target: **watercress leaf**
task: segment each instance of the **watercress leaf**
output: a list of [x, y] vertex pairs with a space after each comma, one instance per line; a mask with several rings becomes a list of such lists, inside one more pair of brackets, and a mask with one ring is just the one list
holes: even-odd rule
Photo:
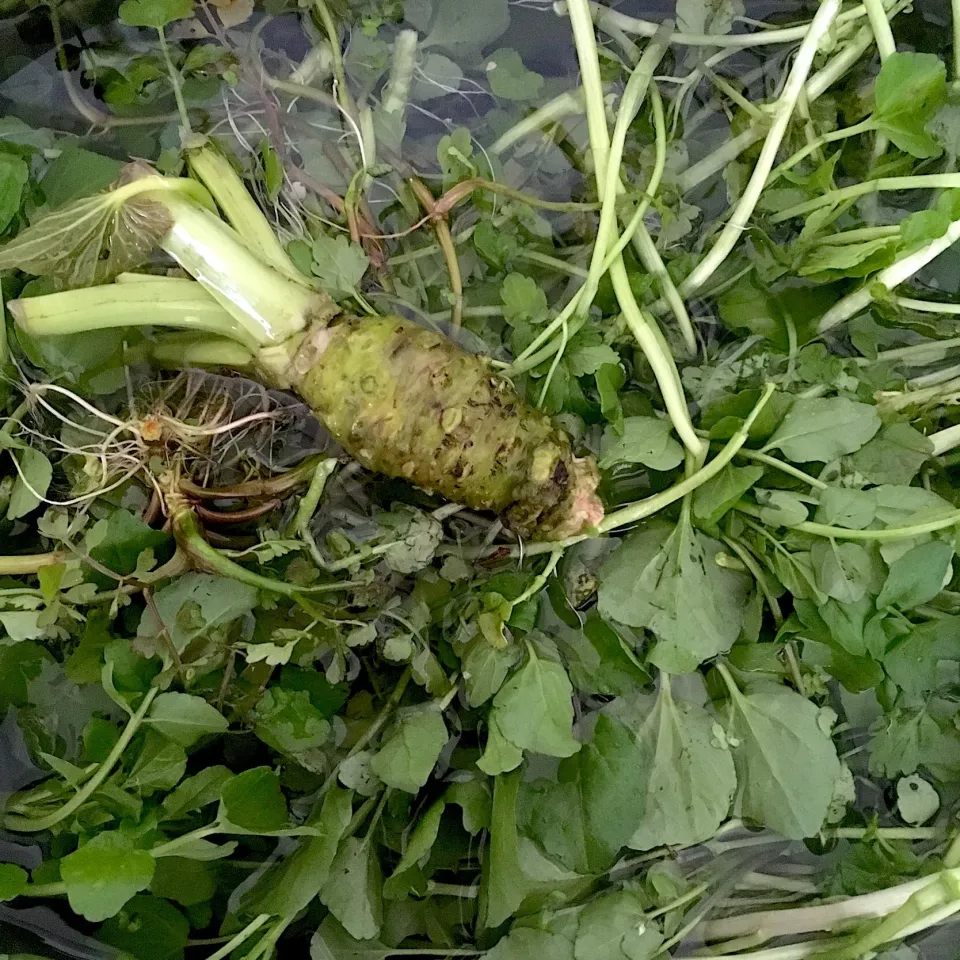
[[481, 928], [494, 929], [510, 918], [523, 901], [532, 887], [521, 867], [517, 818], [517, 799], [521, 783], [520, 772], [494, 778], [494, 784], [489, 846], [482, 876], [479, 903], [479, 920]]
[[885, 238], [853, 244], [837, 245], [824, 245], [813, 248], [804, 256], [802, 265], [796, 270], [800, 276], [809, 277], [819, 282], [828, 283], [846, 277], [866, 277], [894, 262], [900, 245], [899, 238]]
[[690, 673], [702, 662], [729, 649], [740, 633], [748, 587], [747, 577], [716, 565], [714, 557], [722, 549], [719, 543], [694, 530], [686, 519], [674, 527], [662, 520], [654, 520], [627, 537], [620, 548], [600, 567], [598, 600], [600, 616], [633, 626], [649, 629], [658, 639], [648, 659], [661, 669], [671, 673]]
[[30, 513], [40, 505], [48, 490], [52, 477], [53, 468], [48, 458], [39, 450], [32, 447], [27, 447], [14, 453], [19, 465], [18, 475], [11, 493], [7, 509], [7, 520], [17, 520]]
[[229, 822], [243, 829], [254, 833], [275, 831], [288, 825], [287, 804], [281, 789], [278, 776], [269, 767], [257, 767], [241, 772], [222, 785], [220, 796], [224, 815]]
[[361, 247], [342, 234], [332, 237], [320, 233], [314, 241], [312, 246], [313, 260], [312, 271], [325, 290], [335, 299], [339, 300], [357, 293], [361, 281], [369, 266], [369, 259]]
[[371, 769], [386, 785], [415, 794], [426, 783], [448, 738], [448, 733], [440, 712], [433, 704], [422, 708], [414, 708], [401, 714], [394, 729], [387, 737], [371, 762]]
[[486, 778], [475, 778], [470, 780], [454, 782], [444, 795], [447, 802], [461, 806], [463, 826], [466, 831], [472, 835], [490, 827], [491, 807], [491, 792]]
[[663, 471], [673, 469], [683, 461], [683, 448], [672, 435], [672, 425], [670, 421], [651, 417], [635, 416], [625, 418], [621, 430], [608, 425], [602, 437], [600, 467], [606, 469], [618, 463], [640, 463], [654, 470]]
[[933, 453], [933, 442], [906, 423], [897, 423], [885, 428], [849, 458], [849, 464], [871, 484], [909, 485], [920, 468]]
[[730, 735], [737, 741], [733, 751], [740, 788], [739, 808], [745, 818], [776, 830], [787, 838], [800, 839], [815, 835], [821, 827], [833, 797], [835, 783], [840, 773], [840, 762], [834, 745], [823, 724], [820, 711], [811, 701], [784, 687], [774, 686], [745, 694], [732, 691]]
[[6, 229], [20, 209], [24, 189], [29, 179], [30, 169], [22, 158], [7, 153], [0, 153], [0, 232]]
[[257, 704], [254, 714], [255, 722], [254, 730], [257, 736], [271, 747], [283, 753], [294, 755], [321, 745], [328, 739], [331, 731], [330, 723], [312, 703], [307, 691], [290, 691], [279, 685], [267, 689]]
[[695, 490], [693, 501], [693, 516], [707, 526], [715, 526], [719, 521], [763, 475], [764, 469], [758, 466], [737, 467], [728, 464], [722, 471]]
[[917, 775], [899, 779], [897, 786], [897, 808], [901, 817], [906, 823], [916, 826], [923, 824], [932, 819], [938, 811], [941, 804], [940, 797], [935, 788], [925, 779]]
[[118, 831], [102, 831], [77, 850], [62, 859], [60, 869], [71, 910], [92, 922], [100, 922], [117, 914], [132, 897], [149, 886], [154, 874], [154, 860], [148, 851], [135, 848], [132, 839]]
[[466, 689], [468, 703], [473, 707], [479, 706], [495, 695], [502, 686], [512, 668], [516, 665], [519, 651], [515, 646], [494, 646], [485, 636], [481, 635], [469, 644], [461, 659], [462, 672]]
[[498, 271], [502, 270], [519, 253], [519, 243], [516, 236], [509, 231], [496, 227], [491, 220], [485, 219], [480, 221], [472, 237], [472, 243], [477, 252], [485, 262]]
[[808, 520], [808, 510], [805, 500], [799, 495], [788, 491], [762, 488], [755, 491], [755, 496], [760, 507], [760, 516], [764, 523], [770, 526], [793, 526]]
[[207, 574], [190, 572], [181, 576], [155, 593], [153, 607], [148, 607], [139, 623], [137, 647], [141, 652], [161, 655], [169, 664], [170, 656], [163, 633], [181, 655], [193, 641], [216, 627], [233, 621], [257, 608], [257, 589], [232, 579]]
[[728, 814], [737, 782], [733, 759], [725, 739], [717, 736], [716, 722], [701, 706], [673, 698], [668, 677], [664, 677], [656, 701], [643, 703], [641, 708], [646, 714], [636, 725], [637, 735], [644, 754], [644, 765], [650, 770], [643, 816], [628, 845], [633, 849], [646, 850], [661, 846], [688, 846], [710, 838]]
[[211, 899], [216, 891], [216, 873], [205, 861], [172, 856], [157, 858], [155, 872], [149, 891], [156, 898], [163, 898], [188, 907], [203, 903]]
[[537, 844], [545, 856], [569, 870], [582, 874], [599, 873], [609, 868], [638, 825], [644, 807], [636, 799], [645, 795], [647, 774], [643, 750], [631, 730], [619, 720], [602, 714], [598, 719], [593, 736], [578, 754], [561, 764], [558, 780], [542, 779], [521, 786], [517, 806], [518, 824], [522, 833]]
[[452, 92], [458, 90], [463, 79], [463, 72], [459, 65], [449, 58], [437, 53], [428, 53], [419, 68], [410, 92], [411, 99], [415, 101], [426, 101], [447, 96]]
[[379, 941], [371, 940], [362, 941], [352, 937], [332, 915], [328, 915], [312, 937], [310, 949], [310, 960], [383, 960], [396, 954], [396, 948], [386, 946]]
[[822, 491], [819, 505], [815, 518], [817, 522], [852, 529], [865, 529], [874, 521], [876, 513], [876, 498], [872, 491], [867, 491], [841, 487], [830, 487]]
[[557, 757], [572, 756], [581, 746], [572, 736], [573, 711], [572, 688], [568, 677], [561, 664], [539, 657], [532, 647], [528, 645], [528, 659], [524, 666], [509, 679], [495, 696], [490, 716], [491, 727], [495, 724], [502, 736], [515, 748]]
[[190, 923], [178, 909], [166, 900], [155, 896], [139, 895], [130, 900], [116, 916], [109, 918], [97, 932], [97, 939], [139, 960], [182, 960], [190, 931]]
[[868, 550], [859, 543], [828, 541], [817, 541], [811, 549], [811, 560], [815, 564], [818, 588], [825, 594], [843, 603], [855, 603], [864, 598], [870, 587], [873, 574], [873, 566]]
[[574, 960], [574, 945], [562, 935], [535, 928], [515, 927], [486, 954], [487, 960], [533, 960], [537, 958], [553, 960]]
[[0, 903], [12, 900], [21, 895], [27, 886], [28, 882], [28, 874], [21, 868], [12, 864], [0, 864]]
[[579, 341], [579, 334], [569, 345], [565, 355], [565, 359], [573, 376], [578, 377], [596, 374], [604, 364], [618, 365], [620, 360], [619, 354], [610, 346], [599, 342], [594, 343]]
[[532, 278], [513, 271], [507, 275], [501, 286], [500, 294], [505, 320], [513, 325], [519, 322], [540, 323], [546, 319], [548, 307], [545, 293]]
[[293, 851], [268, 869], [242, 900], [246, 912], [255, 915], [265, 913], [277, 916], [295, 916], [309, 905], [327, 881], [338, 847], [351, 819], [353, 793], [334, 784], [325, 793], [319, 812], [308, 819], [308, 825], [317, 829], [320, 835], [302, 837]]
[[166, 819], [176, 819], [219, 800], [222, 787], [234, 775], [227, 767], [218, 765], [205, 768], [180, 783], [175, 790], [164, 798], [161, 808], [162, 816]]
[[42, 189], [47, 207], [52, 209], [74, 200], [107, 190], [121, 175], [123, 165], [117, 159], [70, 144], [62, 152], [48, 167], [41, 182]]
[[320, 899], [351, 936], [362, 940], [376, 938], [383, 921], [382, 876], [376, 845], [368, 838], [351, 837], [342, 843], [330, 868], [329, 875], [320, 892]]
[[776, 431], [763, 449], [767, 451], [778, 448], [790, 459], [797, 462], [828, 462], [858, 450], [877, 433], [881, 425], [879, 414], [872, 404], [862, 403], [839, 397], [831, 398], [808, 398], [800, 397], [795, 402]]
[[418, 862], [428, 855], [436, 840], [439, 830], [441, 818], [447, 803], [442, 798], [430, 807], [411, 832], [402, 856], [388, 884], [396, 878], [400, 878], [402, 874], [416, 866]]
[[146, 797], [160, 790], [171, 790], [182, 778], [185, 772], [187, 759], [183, 747], [149, 730], [129, 776], [124, 783], [126, 789], [138, 792], [142, 796]]
[[940, 147], [924, 127], [946, 100], [946, 70], [944, 62], [934, 54], [907, 52], [897, 52], [884, 59], [875, 86], [875, 117], [881, 129], [898, 148], [918, 158], [927, 158], [939, 155]]
[[907, 610], [928, 602], [938, 595], [951, 576], [954, 546], [951, 542], [934, 540], [916, 545], [891, 564], [889, 574], [876, 601], [878, 609], [889, 606], [895, 606]]
[[576, 960], [647, 960], [655, 955], [664, 939], [656, 923], [649, 922], [643, 902], [634, 892], [624, 889], [609, 892], [591, 901], [580, 914], [574, 950]]
[[201, 697], [175, 692], [167, 692], [159, 695], [153, 703], [147, 722], [165, 736], [184, 748], [189, 748], [205, 735], [224, 733], [229, 727], [229, 723], [218, 710]]
[[499, 97], [512, 100], [528, 100], [536, 98], [542, 89], [544, 81], [541, 75], [526, 68], [519, 54], [514, 49], [502, 48], [490, 55], [487, 64], [487, 78], [493, 93]]
[[505, 33], [510, 23], [509, 0], [487, 0], [482, 5], [470, 0], [435, 0], [433, 20], [429, 34], [421, 43], [422, 48], [441, 47], [462, 54], [482, 49]]
[[124, 200], [115, 200], [116, 192], [110, 191], [67, 204], [38, 219], [0, 249], [0, 270], [19, 269], [36, 276], [49, 277], [57, 288], [87, 287], [109, 282], [119, 274], [142, 265], [173, 224], [165, 206], [140, 196]]
[[563, 631], [556, 639], [574, 686], [583, 693], [616, 696], [628, 695], [649, 681], [648, 675], [617, 631], [597, 615], [588, 616], [582, 627]]
[[677, 0], [676, 7], [677, 29], [683, 32], [697, 34], [725, 34], [729, 32], [737, 18], [744, 16], [744, 6], [742, 0]]
[[928, 714], [925, 709], [911, 712], [896, 711], [884, 717], [869, 744], [869, 769], [872, 774], [892, 778], [901, 775], [912, 775], [935, 754], [943, 735], [935, 719]]
[[192, 0], [124, 0], [119, 9], [119, 17], [126, 25], [138, 27], [151, 27], [159, 29], [174, 21], [187, 18], [192, 15], [193, 9]]

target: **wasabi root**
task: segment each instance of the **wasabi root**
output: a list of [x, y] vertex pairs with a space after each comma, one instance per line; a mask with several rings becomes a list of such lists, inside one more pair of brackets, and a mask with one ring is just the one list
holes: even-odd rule
[[[201, 151], [190, 158], [193, 171], [210, 189], [209, 194], [196, 180], [162, 177], [140, 167], [124, 187], [78, 202], [34, 223], [0, 251], [0, 270], [15, 266], [41, 276], [53, 271], [69, 285], [86, 289], [12, 301], [8, 307], [20, 326], [37, 336], [78, 332], [122, 324], [188, 327], [244, 344], [266, 382], [299, 393], [344, 449], [370, 470], [397, 477], [470, 508], [496, 512], [518, 535], [538, 540], [561, 540], [586, 533], [603, 520], [603, 509], [596, 492], [600, 475], [592, 458], [575, 458], [568, 436], [545, 414], [525, 403], [508, 381], [496, 375], [484, 358], [468, 354], [440, 335], [395, 316], [361, 318], [342, 314], [332, 300], [297, 273], [281, 248], [244, 239], [264, 236], [269, 227], [229, 165]], [[99, 263], [104, 249], [110, 250], [114, 223], [125, 229], [122, 269], [127, 272], [155, 246], [167, 251], [196, 281], [164, 281], [125, 273], [119, 283], [105, 284], [102, 273], [85, 275], [82, 283], [71, 265], [78, 260]], [[162, 229], [148, 223], [138, 237], [130, 209], [153, 212]], [[174, 316], [160, 289], [183, 308], [183, 316]], [[229, 224], [212, 212], [218, 204]]]

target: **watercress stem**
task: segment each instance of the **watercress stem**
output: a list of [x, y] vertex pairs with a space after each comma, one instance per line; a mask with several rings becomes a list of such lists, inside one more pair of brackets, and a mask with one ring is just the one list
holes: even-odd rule
[[730, 254], [740, 239], [758, 202], [807, 79], [820, 43], [829, 30], [840, 9], [840, 0], [824, 0], [813, 19], [797, 54], [776, 108], [772, 124], [751, 177], [732, 215], [707, 255], [680, 286], [681, 293], [686, 296], [693, 294], [708, 280]]
[[159, 692], [158, 688], [152, 688], [146, 692], [140, 705], [130, 718], [115, 745], [93, 776], [62, 807], [50, 814], [41, 818], [33, 818], [15, 815], [8, 815], [3, 818], [3, 824], [6, 829], [17, 832], [38, 832], [49, 829], [79, 809], [102, 784], [115, 766], [145, 719], [154, 700]]
[[189, 116], [183, 96], [181, 85], [181, 77], [173, 62], [163, 28], [159, 27], [157, 31], [161, 55], [164, 61], [172, 88], [182, 128], [187, 134], [192, 133]]

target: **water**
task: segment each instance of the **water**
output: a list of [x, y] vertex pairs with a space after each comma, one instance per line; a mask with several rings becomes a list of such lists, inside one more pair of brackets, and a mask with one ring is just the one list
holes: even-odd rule
[[[0, 22], [0, 115], [17, 118], [34, 127], [47, 127], [76, 134], [81, 145], [121, 158], [133, 155], [152, 157], [176, 143], [176, 123], [89, 133], [89, 123], [78, 115], [56, 66], [52, 33], [42, 9]], [[102, 960], [114, 954], [66, 921], [51, 906], [0, 907], [0, 949], [29, 952], [51, 957]], [[497, 44], [517, 49], [527, 66], [556, 86], [574, 86], [578, 69], [567, 22], [545, 10], [518, 4], [513, 7], [511, 26]], [[411, 114], [404, 148], [414, 157], [443, 130], [461, 124], [484, 131], [495, 103], [491, 98], [454, 95], [430, 102], [430, 113]], [[265, 25], [258, 16], [234, 32], [240, 50], [255, 30], [260, 30], [270, 68], [300, 61], [310, 47], [296, 16], [290, 13]], [[943, 54], [949, 37], [949, 0], [917, 0], [914, 11], [897, 18], [896, 35], [902, 44]], [[34, 774], [12, 714], [0, 726], [0, 796], [26, 784]], [[725, 74], [756, 74], [747, 94], [758, 99], [769, 96], [781, 75], [783, 56], [767, 50], [743, 52], [725, 63]], [[262, 121], [256, 87], [248, 75], [230, 100], [230, 113], [221, 104], [212, 110], [212, 121], [219, 133], [230, 133], [229, 116], [240, 117], [239, 131], [249, 135]], [[299, 426], [282, 436], [273, 463], [289, 461], [312, 451], [324, 449], [329, 440], [311, 424], [304, 428], [302, 417]], [[749, 0], [746, 11], [750, 17], [779, 22], [812, 15], [817, 4], [803, 0]], [[580, 177], [571, 168], [546, 173], [536, 187], [555, 200], [569, 196], [580, 187]], [[705, 123], [697, 135], [692, 162], [726, 140], [730, 125], [718, 114]], [[675, 11], [670, 0], [628, 0], [616, 7], [622, 12], [652, 20], [663, 20]], [[0, 860], [32, 867], [39, 862], [40, 848], [0, 837]], [[924, 955], [931, 960], [947, 960], [955, 949], [956, 931], [948, 928], [935, 932], [924, 940]], [[109, 38], [119, 41], [132, 35], [107, 26], [68, 34], [72, 56], [85, 44]], [[316, 157], [303, 156], [303, 166], [312, 174], [331, 173]], [[755, 870], [784, 849], [775, 845], [756, 859]], [[799, 864], [817, 862], [812, 856], [792, 847], [791, 854]], [[694, 103], [705, 104], [709, 91], [701, 85]], [[294, 139], [305, 127], [293, 121], [288, 128]], [[95, 104], [90, 90], [78, 90], [85, 102]], [[375, 195], [374, 204], [389, 202], [391, 198]], [[705, 191], [697, 197], [698, 202], [711, 203]]]

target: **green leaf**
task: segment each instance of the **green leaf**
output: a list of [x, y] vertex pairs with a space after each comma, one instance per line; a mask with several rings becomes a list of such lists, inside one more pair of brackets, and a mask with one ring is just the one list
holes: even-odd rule
[[865, 529], [875, 520], [877, 506], [876, 498], [872, 491], [868, 491], [839, 487], [830, 487], [822, 491], [818, 510], [815, 518], [817, 522], [852, 529]]
[[877, 433], [881, 425], [879, 414], [872, 404], [861, 403], [842, 398], [808, 398], [800, 397], [796, 401], [772, 437], [763, 449], [767, 451], [778, 447], [790, 459], [796, 462], [827, 462], [858, 450]]
[[513, 770], [521, 764], [523, 757], [522, 750], [505, 737], [495, 715], [491, 714], [488, 719], [487, 739], [484, 752], [477, 762], [478, 769], [491, 776], [508, 772]]
[[73, 201], [108, 189], [120, 176], [123, 164], [114, 158], [69, 144], [49, 166], [41, 181], [41, 185], [47, 206], [52, 209]]
[[413, 573], [428, 565], [432, 560], [438, 546], [443, 538], [443, 527], [437, 520], [425, 512], [406, 507], [399, 507], [388, 513], [378, 518], [389, 539], [395, 541], [383, 554], [383, 559], [394, 572], [406, 574]]
[[97, 932], [97, 939], [140, 960], [182, 960], [190, 932], [190, 923], [178, 909], [168, 902], [155, 896], [136, 896], [114, 917], [110, 918]]
[[828, 541], [815, 542], [811, 549], [811, 561], [815, 564], [817, 585], [822, 592], [844, 604], [857, 603], [865, 597], [871, 586], [873, 571], [873, 564], [868, 550], [859, 543]]
[[738, 467], [727, 465], [722, 471], [695, 490], [693, 498], [693, 515], [706, 526], [714, 527], [719, 521], [763, 475], [764, 469], [758, 466]]
[[505, 776], [495, 777], [491, 817], [490, 840], [481, 880], [479, 918], [481, 928], [490, 929], [498, 927], [513, 915], [533, 886], [521, 869], [517, 820], [517, 799], [521, 781], [519, 772]]
[[933, 443], [907, 423], [896, 423], [884, 429], [850, 457], [850, 465], [871, 484], [909, 485], [920, 468], [933, 453]]
[[411, 832], [401, 859], [394, 871], [391, 881], [402, 876], [402, 874], [416, 866], [418, 862], [428, 855], [437, 838], [441, 820], [446, 804], [446, 800], [442, 799], [433, 803]]
[[129, 26], [161, 28], [174, 21], [189, 18], [193, 12], [192, 0], [125, 0], [120, 6], [118, 14], [121, 21]]
[[520, 273], [512, 272], [507, 275], [501, 286], [500, 295], [504, 311], [504, 316], [508, 323], [515, 324], [522, 322], [538, 324], [547, 319], [548, 309], [546, 295], [533, 279]]
[[312, 250], [314, 263], [312, 269], [320, 284], [328, 294], [337, 300], [356, 294], [363, 277], [369, 266], [369, 259], [361, 246], [354, 243], [342, 234], [332, 237], [321, 234], [314, 240]]
[[659, 694], [636, 731], [644, 754], [644, 765], [649, 771], [645, 810], [641, 821], [628, 843], [632, 849], [647, 850], [662, 846], [689, 846], [710, 838], [727, 816], [737, 783], [733, 758], [723, 737], [718, 737], [715, 720], [699, 705], [673, 699], [668, 676], [662, 679]]
[[28, 875], [23, 869], [12, 864], [0, 864], [0, 903], [11, 901], [21, 895], [28, 885]]
[[820, 710], [810, 701], [784, 686], [761, 687], [747, 694], [731, 690], [731, 723], [729, 736], [735, 738], [734, 757], [741, 791], [739, 803], [743, 817], [776, 830], [788, 839], [801, 839], [815, 835], [821, 827], [832, 800], [841, 765], [833, 742], [823, 723]]
[[419, 67], [410, 91], [410, 99], [417, 102], [422, 102], [444, 97], [460, 88], [463, 77], [463, 71], [457, 63], [445, 56], [435, 53], [428, 53]]
[[26, 447], [13, 453], [19, 465], [19, 470], [10, 498], [7, 510], [7, 520], [19, 519], [31, 512], [40, 505], [48, 490], [52, 477], [52, 466], [49, 460], [41, 451], [31, 447]]
[[225, 783], [234, 776], [226, 766], [207, 767], [180, 783], [174, 791], [164, 798], [161, 809], [164, 819], [175, 819], [219, 801], [221, 791]]
[[137, 630], [138, 649], [146, 649], [161, 655], [168, 664], [172, 662], [162, 631], [180, 654], [195, 640], [205, 635], [214, 628], [232, 622], [257, 607], [257, 589], [232, 579], [201, 573], [190, 572], [182, 575], [154, 594], [154, 609], [150, 607], [145, 611]]
[[159, 695], [153, 703], [147, 722], [165, 736], [184, 748], [189, 748], [205, 735], [224, 733], [229, 727], [229, 723], [218, 710], [201, 697], [175, 692], [167, 692]]
[[938, 595], [952, 576], [952, 562], [955, 550], [951, 542], [933, 540], [913, 547], [890, 565], [890, 572], [876, 601], [877, 609], [895, 605], [904, 611], [928, 602]]
[[485, 955], [486, 960], [551, 960], [574, 960], [573, 944], [566, 938], [561, 935], [540, 929], [523, 927], [515, 927], [490, 950]]
[[[658, 925], [648, 920], [643, 901], [632, 891], [626, 889], [608, 892], [588, 903], [580, 914], [575, 943], [575, 960], [648, 960], [657, 954], [663, 941]], [[539, 954], [542, 960], [546, 960], [547, 954]]]
[[510, 671], [518, 662], [519, 650], [514, 646], [493, 646], [484, 635], [480, 635], [470, 644], [461, 658], [462, 672], [466, 688], [468, 703], [473, 707], [480, 706], [496, 694], [500, 690]]
[[452, 783], [445, 795], [446, 801], [461, 806], [463, 827], [469, 834], [474, 835], [490, 827], [492, 796], [486, 777]]
[[901, 241], [897, 238], [885, 238], [853, 244], [836, 245], [832, 244], [815, 247], [804, 256], [802, 264], [796, 272], [801, 276], [808, 277], [822, 283], [827, 283], [848, 277], [859, 278], [868, 276], [894, 263]]
[[352, 936], [329, 914], [323, 921], [313, 936], [310, 947], [310, 960], [383, 960], [396, 954], [396, 948], [386, 946], [378, 941], [371, 940], [361, 941]]
[[643, 814], [643, 804], [637, 800], [645, 795], [647, 783], [647, 772], [643, 750], [631, 730], [618, 720], [602, 715], [598, 719], [593, 738], [576, 756], [563, 763], [557, 780], [545, 779], [523, 784], [518, 795], [517, 810], [518, 826], [523, 834], [536, 842], [545, 856], [569, 870], [581, 874], [597, 874], [609, 869], [636, 829]]
[[544, 81], [541, 75], [527, 69], [518, 53], [512, 49], [502, 47], [489, 56], [486, 69], [488, 81], [492, 91], [498, 97], [513, 100], [531, 100], [538, 96], [543, 87]]
[[628, 695], [649, 682], [649, 677], [620, 635], [613, 627], [594, 614], [588, 617], [580, 629], [565, 630], [555, 638], [574, 686], [583, 693], [616, 696]]
[[245, 830], [256, 833], [272, 832], [287, 826], [289, 820], [287, 806], [277, 775], [267, 767], [257, 767], [245, 771], [228, 780], [221, 789], [221, 801], [224, 813], [229, 822]]
[[672, 435], [673, 428], [671, 421], [650, 417], [635, 416], [625, 418], [620, 430], [608, 425], [602, 437], [600, 467], [606, 469], [618, 463], [640, 463], [654, 470], [663, 471], [671, 470], [683, 462], [683, 448]]
[[59, 208], [38, 219], [0, 250], [0, 271], [17, 268], [33, 275], [52, 278], [56, 287], [70, 289], [108, 283], [119, 274], [142, 265], [172, 225], [169, 213], [161, 203], [140, 196], [118, 201], [116, 192], [106, 192], [82, 199]]
[[148, 851], [135, 848], [131, 839], [117, 831], [102, 831], [77, 850], [62, 859], [60, 869], [71, 910], [92, 922], [100, 922], [117, 914], [132, 897], [149, 886], [154, 874], [154, 860]]
[[424, 708], [414, 708], [403, 713], [399, 717], [395, 728], [387, 737], [371, 762], [371, 769], [388, 786], [414, 794], [426, 783], [449, 737], [442, 715], [434, 705], [428, 705]]
[[320, 899], [351, 936], [363, 940], [376, 937], [383, 922], [382, 877], [376, 845], [369, 838], [359, 839], [351, 836], [341, 845], [330, 869], [329, 877], [320, 892]]
[[510, 23], [509, 0], [487, 0], [481, 5], [472, 0], [435, 0], [432, 26], [428, 35], [421, 43], [421, 47], [426, 48], [438, 46], [461, 54], [482, 49], [505, 33]]
[[124, 785], [126, 789], [138, 792], [142, 796], [146, 797], [160, 790], [171, 790], [185, 774], [187, 758], [184, 749], [179, 744], [166, 739], [161, 735], [148, 731], [141, 750]]
[[946, 68], [944, 62], [933, 54], [904, 52], [893, 54], [884, 59], [875, 86], [876, 107], [873, 115], [881, 129], [898, 148], [918, 158], [937, 157], [942, 151], [936, 141], [925, 128], [936, 112], [946, 101]]
[[275, 750], [292, 755], [318, 747], [328, 740], [331, 732], [331, 725], [321, 712], [315, 707], [306, 691], [290, 691], [281, 686], [274, 686], [267, 689], [258, 702], [254, 714], [256, 735]]
[[698, 34], [728, 34], [736, 19], [744, 15], [744, 6], [742, 0], [677, 0], [676, 9], [677, 29], [682, 32]]
[[0, 153], [0, 231], [5, 230], [16, 215], [20, 209], [24, 189], [29, 179], [29, 168], [22, 158], [6, 153]]
[[172, 856], [156, 858], [156, 867], [150, 890], [155, 897], [171, 900], [184, 906], [195, 906], [211, 899], [216, 891], [216, 872], [205, 861]]
[[302, 837], [293, 851], [267, 870], [243, 899], [244, 912], [254, 915], [264, 913], [283, 917], [295, 916], [309, 905], [327, 881], [340, 842], [350, 822], [352, 811], [352, 792], [333, 784], [326, 792], [318, 814], [309, 818], [306, 824], [319, 830], [321, 835]]
[[714, 558], [721, 548], [719, 543], [692, 529], [685, 519], [675, 527], [662, 520], [653, 520], [627, 537], [618, 551], [611, 556], [600, 569], [599, 610], [602, 616], [631, 626], [649, 629], [658, 640], [648, 659], [661, 669], [671, 673], [690, 673], [702, 662], [729, 649], [740, 633], [748, 587], [747, 577], [716, 565]]
[[572, 735], [573, 712], [572, 695], [573, 691], [568, 676], [560, 664], [538, 657], [532, 646], [528, 645], [528, 659], [525, 665], [508, 680], [494, 698], [490, 721], [513, 748], [558, 757], [569, 757], [581, 748]]

